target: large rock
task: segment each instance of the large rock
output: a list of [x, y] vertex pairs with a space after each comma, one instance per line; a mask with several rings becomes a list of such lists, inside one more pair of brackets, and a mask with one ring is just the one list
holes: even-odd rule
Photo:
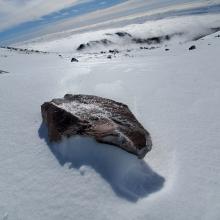
[[115, 145], [127, 151], [136, 155], [140, 158], [143, 158], [147, 152], [151, 150], [152, 144], [150, 135], [138, 121], [128, 108], [128, 106], [112, 100], [90, 95], [72, 95], [68, 94], [60, 99], [54, 99], [50, 102], [46, 102], [41, 106], [41, 110], [44, 123], [47, 123], [48, 128], [49, 141], [54, 142], [60, 141], [63, 137], [70, 137], [76, 135], [88, 136], [93, 137], [99, 142]]

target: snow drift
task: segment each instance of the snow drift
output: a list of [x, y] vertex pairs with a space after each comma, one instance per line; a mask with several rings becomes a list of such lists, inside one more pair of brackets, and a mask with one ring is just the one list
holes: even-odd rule
[[65, 137], [60, 143], [50, 143], [49, 144], [46, 125], [42, 124], [39, 130], [39, 136], [46, 141], [51, 151], [62, 166], [66, 164], [68, 165], [70, 169], [78, 169], [82, 177], [87, 171], [88, 167], [93, 169], [103, 178], [104, 178], [118, 196], [127, 199], [132, 202], [136, 202], [140, 199], [146, 197], [150, 194], [158, 191], [164, 186], [165, 179], [150, 168], [144, 160], [140, 160], [118, 148], [111, 145], [97, 143], [95, 139], [77, 136], [66, 139]]

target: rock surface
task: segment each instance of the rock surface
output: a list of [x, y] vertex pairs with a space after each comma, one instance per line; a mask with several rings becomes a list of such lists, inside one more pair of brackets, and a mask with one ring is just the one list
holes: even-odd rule
[[90, 41], [86, 43], [80, 44], [77, 49], [77, 51], [79, 51], [83, 50], [87, 48], [91, 48], [92, 46], [103, 45], [109, 45], [113, 44], [113, 42], [107, 39], [100, 39], [102, 40]]
[[195, 45], [191, 45], [193, 46], [189, 47], [189, 50], [193, 50], [197, 48], [196, 47]]
[[152, 144], [150, 135], [137, 120], [126, 105], [112, 100], [90, 95], [76, 95], [66, 94], [62, 99], [54, 99], [49, 102], [45, 102], [41, 107], [41, 111], [44, 123], [48, 126], [49, 141], [54, 142], [60, 141], [63, 137], [70, 137], [76, 135], [88, 136], [92, 137], [99, 142], [115, 145], [127, 151], [136, 155], [140, 158], [143, 158], [147, 152], [151, 150]]
[[71, 62], [79, 62], [79, 60], [73, 57], [71, 60]]

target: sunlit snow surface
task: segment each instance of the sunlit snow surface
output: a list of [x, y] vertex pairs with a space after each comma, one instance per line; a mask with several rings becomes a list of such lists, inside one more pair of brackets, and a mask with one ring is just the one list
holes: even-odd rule
[[[177, 220], [193, 219], [216, 220], [220, 219], [220, 151], [219, 147], [220, 139], [220, 115], [219, 104], [220, 84], [219, 63], [220, 51], [220, 31], [192, 43], [189, 37], [180, 44], [178, 39], [153, 50], [140, 50], [138, 46], [134, 46], [127, 57], [123, 51], [111, 60], [107, 59], [106, 55], [83, 53], [75, 53], [75, 50], [64, 50], [62, 43], [68, 44], [65, 39], [59, 44], [52, 43], [57, 48], [53, 51], [61, 52], [62, 58], [57, 53], [47, 54], [28, 54], [0, 49], [0, 69], [9, 73], [0, 75], [0, 144], [1, 148], [0, 161], [0, 219], [45, 220], [75, 219], [142, 220], [164, 219]], [[113, 146], [98, 144], [92, 140], [78, 137], [64, 140], [58, 144], [49, 144], [47, 140], [47, 133], [46, 128], [42, 123], [40, 111], [40, 104], [53, 98], [63, 97], [66, 93], [80, 93], [97, 95], [113, 99], [127, 104], [140, 121], [152, 135], [153, 145], [152, 151], [148, 153], [144, 160], [139, 160], [134, 156]], [[34, 45], [38, 49], [45, 50], [47, 44], [41, 43]], [[71, 63], [70, 58], [76, 55], [79, 59], [80, 63]], [[218, 20], [219, 15], [207, 21], [207, 26]], [[190, 45], [196, 45], [196, 49], [189, 52]], [[48, 51], [52, 50], [53, 46], [49, 42]], [[186, 22], [187, 18], [183, 18], [182, 23]], [[90, 37], [97, 37], [96, 33]], [[169, 47], [169, 51], [164, 50]]]

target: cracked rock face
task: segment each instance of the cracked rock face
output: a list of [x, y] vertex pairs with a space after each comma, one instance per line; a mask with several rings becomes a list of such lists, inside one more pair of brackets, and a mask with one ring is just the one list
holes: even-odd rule
[[56, 142], [61, 141], [62, 137], [69, 137], [77, 135], [93, 137], [97, 141], [102, 143], [111, 144], [121, 148], [128, 152], [135, 154], [140, 158], [143, 158], [147, 152], [151, 150], [152, 144], [150, 135], [138, 121], [126, 105], [112, 100], [90, 95], [74, 95], [68, 94], [60, 99], [54, 99], [49, 102], [45, 102], [41, 107], [41, 111], [44, 123], [47, 123], [49, 139], [52, 142]]

